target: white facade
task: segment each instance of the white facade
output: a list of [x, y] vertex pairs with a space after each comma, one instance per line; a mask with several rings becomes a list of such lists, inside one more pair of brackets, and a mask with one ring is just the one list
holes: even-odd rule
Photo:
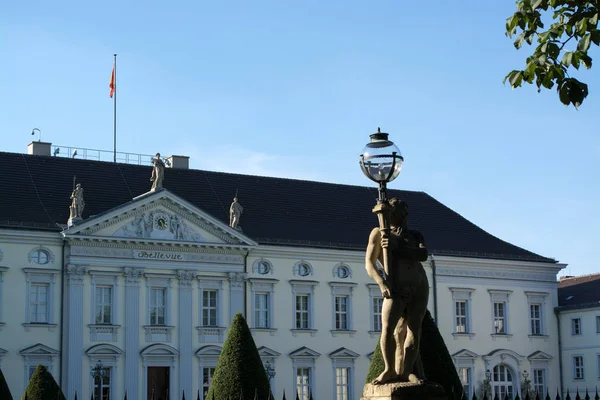
[[[315, 399], [334, 398], [339, 391], [349, 399], [359, 399], [379, 333], [380, 291], [365, 272], [363, 251], [358, 251], [260, 245], [166, 190], [137, 197], [133, 202], [87, 220], [59, 234], [7, 229], [0, 232], [0, 364], [14, 397], [21, 395], [28, 381], [30, 367], [46, 363], [69, 399], [89, 397], [93, 390], [110, 393], [112, 398], [147, 399], [153, 389], [157, 397], [168, 388], [170, 398], [194, 398], [210, 377], [234, 313], [244, 312], [262, 358], [277, 372], [271, 383], [275, 396], [312, 393]], [[564, 265], [435, 256], [425, 264], [431, 288], [430, 308], [469, 391], [479, 393], [486, 369], [492, 371], [493, 390], [519, 391], [523, 370], [543, 378], [545, 386], [556, 387], [559, 380], [558, 329], [553, 309], [557, 306], [556, 275]], [[111, 378], [93, 380], [90, 373], [99, 361]], [[510, 374], [513, 383], [500, 382]]]
[[593, 394], [600, 382], [600, 304], [596, 303], [596, 307], [592, 306], [569, 309], [566, 307], [559, 312], [561, 343], [561, 352], [563, 367], [563, 388], [570, 388], [571, 395], [574, 389], [578, 388], [580, 393], [584, 393], [586, 388]]

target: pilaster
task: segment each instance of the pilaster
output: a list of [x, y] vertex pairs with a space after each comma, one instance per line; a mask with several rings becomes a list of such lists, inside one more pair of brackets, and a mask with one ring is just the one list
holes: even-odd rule
[[83, 296], [84, 276], [87, 271], [86, 267], [78, 265], [69, 264], [66, 268], [67, 292], [66, 301], [67, 315], [66, 350], [67, 354], [66, 361], [66, 377], [66, 396], [69, 400], [74, 398], [76, 392], [79, 397], [83, 395], [82, 391], [83, 331], [84, 324], [83, 317], [83, 306], [84, 300]]
[[139, 353], [140, 349], [139, 340], [139, 328], [140, 324], [139, 307], [139, 284], [144, 271], [140, 268], [134, 268], [124, 267], [125, 285], [125, 389], [129, 398], [135, 399], [139, 399], [139, 376], [140, 372], [139, 365]]
[[180, 270], [177, 274], [179, 282], [179, 316], [178, 320], [179, 342], [179, 388], [180, 392], [187, 393], [188, 396], [192, 396], [192, 373], [193, 369], [192, 358], [192, 348], [193, 344], [192, 333], [192, 284], [195, 278], [194, 271]]
[[236, 272], [231, 272], [228, 276], [229, 281], [230, 285], [230, 316], [229, 321], [231, 322], [233, 318], [238, 312], [244, 314], [244, 290], [245, 282], [247, 275], [246, 273]]

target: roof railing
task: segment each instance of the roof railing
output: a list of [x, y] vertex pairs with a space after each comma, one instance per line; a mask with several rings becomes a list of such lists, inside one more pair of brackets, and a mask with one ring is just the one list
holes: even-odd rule
[[[112, 151], [69, 146], [51, 145], [52, 155], [57, 157], [74, 158], [89, 160], [109, 162], [114, 162], [114, 152]], [[135, 153], [117, 152], [116, 155], [116, 161], [120, 163], [138, 165], [152, 165], [152, 155]]]

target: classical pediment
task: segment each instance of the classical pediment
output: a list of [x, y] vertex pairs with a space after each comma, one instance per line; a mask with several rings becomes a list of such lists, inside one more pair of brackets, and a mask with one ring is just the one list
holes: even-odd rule
[[282, 354], [278, 352], [265, 346], [262, 346], [258, 348], [258, 350], [260, 357], [278, 357]]
[[528, 360], [532, 361], [536, 360], [543, 361], [547, 361], [552, 360], [552, 356], [542, 351], [536, 351], [528, 356], [527, 355]]
[[360, 355], [359, 354], [348, 349], [344, 347], [343, 347], [334, 351], [329, 354], [329, 357], [334, 358], [349, 358], [354, 359], [359, 357]]
[[172, 243], [206, 245], [254, 246], [257, 244], [247, 237], [240, 231], [229, 226], [167, 190], [163, 189], [159, 191], [148, 193], [138, 197], [127, 203], [98, 215], [94, 215], [62, 232], [66, 237], [78, 238], [85, 237], [116, 241], [137, 241], [151, 243]]
[[307, 347], [303, 346], [291, 352], [289, 355], [292, 358], [316, 358], [320, 356], [321, 354]]
[[479, 358], [479, 355], [469, 350], [465, 349], [463, 349], [451, 355], [455, 359], [475, 359]]
[[21, 356], [51, 356], [58, 355], [59, 352], [56, 350], [40, 343], [29, 347], [28, 347], [20, 351]]

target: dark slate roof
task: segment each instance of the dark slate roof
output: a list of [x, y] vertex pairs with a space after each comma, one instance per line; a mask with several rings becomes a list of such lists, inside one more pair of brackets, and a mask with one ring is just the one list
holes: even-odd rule
[[558, 288], [558, 295], [559, 307], [567, 309], [575, 308], [600, 307], [600, 273], [574, 277], [567, 277], [559, 279]]
[[[377, 225], [377, 218], [371, 211], [377, 195], [375, 188], [308, 181], [195, 170], [167, 169], [165, 170], [164, 187], [227, 224], [229, 206], [237, 190], [244, 210], [241, 222], [243, 232], [258, 243], [344, 249], [364, 249], [371, 229]], [[74, 174], [84, 189], [86, 203], [84, 217], [96, 215], [128, 202], [150, 189], [151, 167], [57, 157], [35, 156], [11, 153], [0, 153], [0, 188], [0, 225], [33, 229], [60, 230], [67, 222]], [[410, 228], [421, 231], [431, 252], [435, 254], [546, 262], [556, 262], [496, 238], [423, 192], [391, 190], [389, 194], [405, 200], [410, 206]]]

